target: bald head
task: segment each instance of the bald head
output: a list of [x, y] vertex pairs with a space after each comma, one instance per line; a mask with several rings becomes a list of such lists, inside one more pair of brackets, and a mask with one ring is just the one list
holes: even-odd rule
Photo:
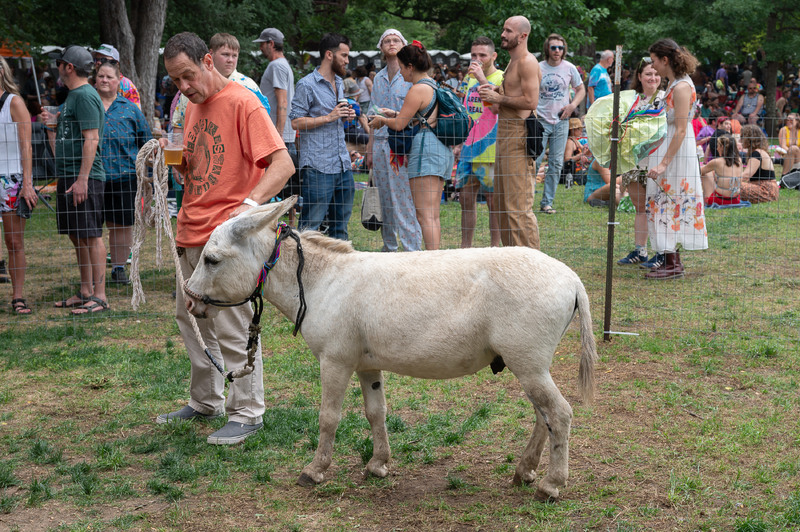
[[531, 27], [530, 21], [526, 17], [522, 16], [513, 16], [507, 19], [507, 24], [511, 25], [517, 32], [521, 33], [530, 34]]
[[501, 36], [501, 47], [510, 52], [523, 44], [522, 49], [527, 50], [527, 41], [531, 28], [529, 20], [523, 16], [514, 16], [507, 19], [504, 24]]

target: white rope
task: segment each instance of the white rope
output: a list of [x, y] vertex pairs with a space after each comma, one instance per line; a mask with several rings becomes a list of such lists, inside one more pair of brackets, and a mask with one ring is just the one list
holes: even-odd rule
[[[156, 231], [156, 267], [162, 267], [162, 233], [166, 233], [169, 238], [176, 272], [178, 289], [183, 286], [184, 280], [172, 228], [171, 219], [167, 205], [169, 170], [163, 159], [162, 150], [158, 140], [152, 139], [139, 150], [136, 161], [137, 187], [135, 217], [130, 274], [133, 291], [131, 303], [134, 310], [138, 310], [139, 305], [146, 301], [139, 274], [140, 251], [146, 235], [147, 227], [154, 227]], [[189, 319], [197, 339], [202, 349], [208, 352], [194, 316], [189, 312]], [[152, 177], [148, 171], [148, 166], [153, 166]]]

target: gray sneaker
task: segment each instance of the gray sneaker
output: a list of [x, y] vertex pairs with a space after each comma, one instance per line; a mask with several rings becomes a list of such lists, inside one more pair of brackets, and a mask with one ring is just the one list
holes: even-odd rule
[[196, 419], [203, 420], [211, 420], [220, 417], [220, 415], [207, 415], [199, 412], [187, 405], [177, 411], [165, 414], [161, 414], [157, 416], [156, 421], [157, 424], [162, 424], [180, 421], [187, 421]]
[[237, 422], [229, 421], [225, 426], [208, 436], [207, 443], [215, 445], [233, 445], [241, 442], [253, 434], [261, 428], [263, 423], [250, 425]]

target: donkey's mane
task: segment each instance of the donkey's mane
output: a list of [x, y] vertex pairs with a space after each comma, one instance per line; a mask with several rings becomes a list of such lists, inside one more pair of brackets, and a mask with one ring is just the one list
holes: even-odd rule
[[316, 246], [327, 250], [333, 253], [351, 253], [355, 251], [350, 241], [345, 241], [329, 237], [318, 231], [313, 231], [307, 230], [301, 232], [302, 240]]

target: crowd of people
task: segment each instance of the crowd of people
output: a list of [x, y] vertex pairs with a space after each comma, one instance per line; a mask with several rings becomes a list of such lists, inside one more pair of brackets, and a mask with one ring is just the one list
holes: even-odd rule
[[[529, 50], [530, 21], [521, 15], [504, 21], [498, 45], [511, 57], [504, 70], [499, 68], [494, 39], [478, 35], [471, 44], [469, 66], [463, 71], [434, 65], [424, 44], [390, 28], [376, 42], [385, 66], [376, 72], [361, 67], [349, 72], [350, 39], [330, 32], [319, 39], [320, 64], [297, 81], [284, 52], [284, 33], [268, 27], [253, 41], [269, 63], [258, 82], [237, 71], [240, 43], [234, 36], [218, 32], [207, 43], [191, 32], [170, 37], [163, 56], [167, 76], [159, 86], [155, 113], [170, 134], [182, 133], [183, 156], [171, 169], [178, 194], [177, 245], [183, 277], [189, 278], [213, 229], [225, 220], [279, 197], [300, 195], [299, 213], [291, 212], [290, 224], [347, 241], [355, 191], [353, 171], [369, 172], [381, 200], [383, 252], [434, 250], [441, 248], [440, 203], [445, 184], [455, 185], [461, 206], [461, 247], [472, 247], [476, 229], [478, 197], [486, 198], [491, 245], [540, 247], [538, 222], [534, 208], [536, 172], [528, 150], [528, 121], [537, 120], [547, 149], [538, 160], [544, 185], [537, 213], [555, 216], [558, 183], [585, 185], [584, 200], [591, 206], [607, 206], [611, 197], [629, 196], [634, 209], [634, 249], [618, 263], [645, 267], [647, 279], [673, 279], [685, 275], [679, 251], [708, 248], [705, 207], [777, 200], [776, 155], [781, 157], [785, 174], [800, 164], [800, 145], [793, 83], [782, 91], [786, 121], [772, 154], [762, 128], [764, 99], [754, 71], [739, 81], [744, 89], [725, 114], [720, 90], [730, 97], [732, 73], [720, 68], [713, 83], [698, 85], [698, 62], [686, 48], [667, 38], [655, 42], [627, 76], [636, 101], [630, 111], [664, 116], [660, 140], [638, 159], [639, 168], [612, 181], [611, 172], [585, 137], [584, 109], [601, 113], [613, 90], [609, 71], [616, 58], [605, 50], [588, 76], [568, 59], [568, 42], [555, 32], [544, 40], [539, 61]], [[31, 313], [24, 294], [25, 269], [24, 228], [38, 197], [32, 183], [31, 122], [46, 128], [58, 177], [56, 196], [58, 233], [67, 235], [75, 250], [80, 282], [77, 292], [54, 305], [80, 316], [109, 310], [106, 283], [129, 283], [125, 265], [130, 252], [137, 185], [135, 162], [138, 150], [151, 138], [160, 136], [161, 122], [149, 124], [141, 110], [138, 89], [121, 73], [119, 51], [104, 43], [93, 52], [71, 45], [55, 56], [59, 76], [54, 90], [43, 84], [44, 105], [21, 96], [7, 64], [0, 58], [0, 167], [3, 223], [15, 314]], [[157, 417], [159, 423], [228, 415], [229, 423], [208, 438], [210, 444], [233, 444], [260, 429], [264, 410], [260, 350], [253, 376], [235, 381], [225, 399], [223, 380], [197, 342], [184, 302], [183, 287], [176, 287], [176, 317], [193, 366], [189, 402], [181, 409]], [[253, 311], [247, 305], [223, 310], [199, 326], [205, 343], [231, 369], [245, 363], [244, 334]], [[473, 124], [464, 141], [453, 145], [439, 132], [441, 89], [453, 90]], [[108, 228], [108, 251], [103, 238], [103, 225]]]

